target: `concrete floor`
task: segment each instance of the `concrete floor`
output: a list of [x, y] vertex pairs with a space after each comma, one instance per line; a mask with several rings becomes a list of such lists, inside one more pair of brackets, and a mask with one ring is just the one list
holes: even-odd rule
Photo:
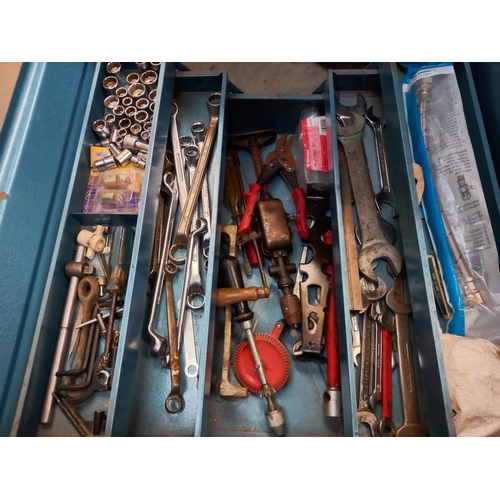
[[[237, 62], [221, 63], [208, 62], [200, 63], [193, 62], [184, 64], [193, 72], [217, 72], [223, 70], [228, 70], [230, 80], [245, 93], [262, 94], [305, 94], [312, 93], [326, 78], [328, 69], [333, 69], [341, 67], [362, 68], [367, 63], [314, 63], [308, 62], [302, 63], [298, 62], [272, 63], [241, 63]], [[0, 131], [3, 124], [22, 63], [12, 62], [14, 63], [0, 63]]]

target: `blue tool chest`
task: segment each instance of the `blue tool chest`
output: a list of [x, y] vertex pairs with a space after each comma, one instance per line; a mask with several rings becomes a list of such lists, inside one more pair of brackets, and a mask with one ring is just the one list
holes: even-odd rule
[[[264, 417], [265, 400], [252, 393], [240, 398], [221, 397], [220, 386], [224, 365], [224, 307], [216, 307], [220, 257], [228, 253], [222, 234], [226, 225], [235, 224], [223, 193], [229, 135], [274, 128], [278, 138], [284, 134], [293, 135], [303, 111], [314, 106], [326, 120], [330, 148], [329, 195], [340, 367], [342, 418], [324, 417], [323, 408], [327, 365], [323, 360], [293, 355], [298, 336], [287, 329], [279, 336], [291, 362], [288, 381], [273, 397], [285, 413], [287, 436], [367, 436], [366, 427], [357, 421], [360, 362], [356, 366], [352, 354], [351, 321], [335, 115], [336, 100], [354, 107], [359, 91], [377, 115], [386, 117], [385, 145], [391, 180], [398, 198], [399, 218], [391, 219], [389, 207], [381, 206], [381, 215], [395, 225], [398, 235], [395, 245], [405, 260], [407, 273], [406, 297], [411, 303], [410, 330], [416, 366], [416, 386], [421, 420], [431, 436], [454, 436], [455, 429], [443, 358], [438, 317], [427, 258], [429, 237], [419, 211], [402, 87], [403, 73], [395, 63], [379, 63], [376, 69], [329, 71], [321, 92], [308, 95], [247, 95], [232, 86], [228, 73], [200, 74], [178, 71], [172, 63], [161, 64], [138, 213], [85, 213], [83, 209], [89, 174], [89, 150], [97, 141], [91, 126], [105, 114], [101, 84], [106, 75], [106, 63], [24, 63], [0, 139], [0, 190], [8, 194], [0, 204], [0, 252], [3, 264], [0, 273], [0, 434], [16, 436], [68, 436], [79, 435], [58, 404], [51, 425], [42, 425], [40, 420], [68, 285], [63, 268], [75, 257], [76, 237], [82, 227], [91, 230], [97, 225], [127, 228], [129, 260], [127, 284], [119, 326], [110, 390], [96, 392], [78, 408], [85, 421], [92, 421], [95, 410], [107, 412], [102, 434], [108, 436], [271, 436]], [[151, 355], [147, 329], [152, 299], [148, 281], [170, 126], [171, 104], [177, 103], [179, 135], [189, 134], [192, 123], [202, 120], [208, 126], [207, 97], [220, 92], [219, 122], [208, 166], [208, 184], [211, 203], [210, 244], [203, 279], [205, 306], [191, 314], [199, 369], [196, 377], [182, 376], [183, 409], [173, 415], [165, 411], [165, 399], [170, 389], [170, 371]], [[455, 64], [472, 142], [492, 220], [499, 216], [498, 188], [469, 64]], [[267, 276], [271, 297], [252, 303], [255, 332], [269, 333], [280, 318], [280, 292], [274, 278]], [[365, 126], [363, 135], [366, 158], [375, 189], [380, 188], [372, 130]], [[291, 190], [278, 176], [268, 183], [273, 197], [282, 200], [286, 213], [296, 212]], [[238, 151], [244, 191], [257, 180], [250, 152]], [[396, 428], [404, 423], [397, 368], [393, 373], [393, 418]], [[290, 260], [298, 264], [302, 248], [300, 236], [292, 229]], [[164, 298], [157, 319], [158, 331], [168, 332]], [[252, 277], [244, 276], [245, 286], [261, 286], [260, 273], [254, 268]], [[276, 140], [260, 149], [262, 162], [276, 146]], [[177, 300], [181, 294], [182, 281], [178, 275], [172, 283]], [[233, 324], [232, 349], [244, 338]], [[379, 270], [386, 283], [393, 282], [382, 263]], [[229, 377], [239, 385], [231, 362]], [[125, 71], [131, 73], [135, 63], [124, 63]], [[500, 242], [500, 228], [495, 227], [495, 239]]]

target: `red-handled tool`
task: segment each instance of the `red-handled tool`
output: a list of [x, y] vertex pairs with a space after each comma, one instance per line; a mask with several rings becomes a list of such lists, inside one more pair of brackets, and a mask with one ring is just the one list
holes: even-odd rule
[[392, 419], [392, 391], [393, 387], [392, 374], [392, 345], [393, 341], [391, 332], [385, 329], [381, 329], [382, 337], [382, 418], [379, 422], [379, 431], [381, 436], [388, 435], [392, 437], [396, 435], [396, 429]]
[[[244, 194], [247, 203], [245, 209], [238, 231], [241, 235], [249, 231], [258, 195], [263, 185], [266, 185], [278, 172], [290, 188], [296, 207], [296, 219], [297, 223], [295, 227], [301, 238], [308, 238], [309, 232], [306, 216], [306, 194], [303, 189], [299, 187], [295, 171], [296, 167], [295, 161], [291, 152], [291, 148], [293, 141], [293, 136], [288, 139], [287, 134], [283, 134], [277, 142], [275, 150], [268, 155], [264, 166], [256, 182], [249, 185], [250, 191]], [[261, 199], [271, 199], [270, 195], [266, 193], [261, 193]]]
[[[326, 322], [325, 341], [327, 364], [326, 389], [324, 393], [324, 412], [325, 416], [334, 417], [341, 417], [341, 412], [340, 371], [338, 341], [337, 312], [336, 307], [335, 284], [334, 268], [332, 264], [325, 265], [325, 271], [329, 278], [330, 288], [328, 296], [328, 305], [326, 313]], [[327, 231], [324, 236], [324, 240], [326, 244], [332, 244], [332, 231]]]

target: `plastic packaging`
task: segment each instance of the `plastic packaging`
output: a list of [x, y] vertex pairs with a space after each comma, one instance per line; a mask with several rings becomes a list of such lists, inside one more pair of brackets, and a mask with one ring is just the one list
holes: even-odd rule
[[448, 331], [455, 334], [486, 339], [500, 344], [500, 275], [498, 267], [498, 254], [468, 130], [457, 80], [451, 63], [410, 64], [402, 86], [406, 97], [407, 115], [415, 160], [423, 169], [425, 180], [423, 203], [425, 218], [443, 275], [449, 300], [454, 310]]
[[307, 194], [324, 193], [329, 191], [327, 137], [327, 121], [325, 116], [321, 116], [316, 108], [309, 108], [301, 112], [300, 120], [295, 132], [292, 152], [296, 161], [296, 173], [299, 184]]

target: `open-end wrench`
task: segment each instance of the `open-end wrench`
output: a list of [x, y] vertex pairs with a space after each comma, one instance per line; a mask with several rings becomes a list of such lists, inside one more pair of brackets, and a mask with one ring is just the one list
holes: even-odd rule
[[397, 249], [387, 241], [381, 229], [372, 185], [363, 147], [362, 134], [367, 120], [355, 109], [349, 108], [350, 120], [344, 120], [342, 125], [338, 119], [336, 124], [338, 140], [342, 143], [348, 167], [361, 230], [363, 243], [361, 251], [358, 256], [358, 267], [363, 276], [373, 283], [378, 284], [378, 279], [372, 267], [372, 261], [379, 259], [385, 259], [396, 275], [400, 273], [402, 265], [402, 259]]
[[207, 106], [210, 120], [202, 151], [198, 162], [193, 180], [188, 195], [173, 242], [170, 252], [171, 257], [174, 257], [174, 262], [183, 261], [186, 259], [182, 257], [183, 250], [186, 250], [189, 237], [189, 229], [197, 206], [203, 180], [215, 138], [218, 126], [221, 97], [221, 93], [213, 93], [207, 99]]
[[394, 287], [387, 293], [386, 300], [387, 307], [394, 313], [394, 320], [395, 324], [399, 374], [400, 374], [401, 391], [403, 410], [404, 423], [396, 432], [396, 436], [401, 437], [414, 437], [429, 436], [428, 430], [422, 426], [420, 419], [417, 392], [410, 334], [409, 327], [409, 316], [412, 311], [410, 303], [404, 303], [404, 281], [406, 273], [404, 266], [398, 275], [394, 277], [395, 283]]
[[372, 358], [371, 353], [373, 330], [374, 325], [368, 310], [364, 312], [363, 321], [363, 333], [361, 355], [361, 368], [359, 390], [359, 396], [357, 414], [359, 423], [366, 424], [369, 428], [372, 437], [377, 435], [377, 416], [371, 411], [369, 399], [370, 396], [369, 391], [370, 376], [372, 368], [371, 364]]
[[176, 413], [182, 409], [183, 405], [180, 394], [181, 388], [180, 365], [179, 358], [178, 341], [177, 324], [175, 316], [175, 302], [173, 285], [173, 281], [177, 271], [177, 267], [173, 262], [168, 262], [165, 268], [165, 291], [167, 314], [167, 320], [169, 347], [169, 352], [171, 387], [170, 392], [165, 401], [165, 408], [168, 413]]
[[381, 190], [376, 194], [375, 198], [380, 210], [380, 205], [384, 203], [390, 205], [392, 208], [392, 217], [394, 218], [398, 216], [396, 207], [397, 203], [397, 198], [395, 194], [392, 190], [388, 173], [386, 157], [384, 145], [383, 132], [386, 122], [384, 117], [377, 117], [373, 112], [373, 107], [371, 107], [365, 112], [365, 117], [368, 124], [373, 131], [374, 135], [375, 144], [378, 168], [381, 186]]

